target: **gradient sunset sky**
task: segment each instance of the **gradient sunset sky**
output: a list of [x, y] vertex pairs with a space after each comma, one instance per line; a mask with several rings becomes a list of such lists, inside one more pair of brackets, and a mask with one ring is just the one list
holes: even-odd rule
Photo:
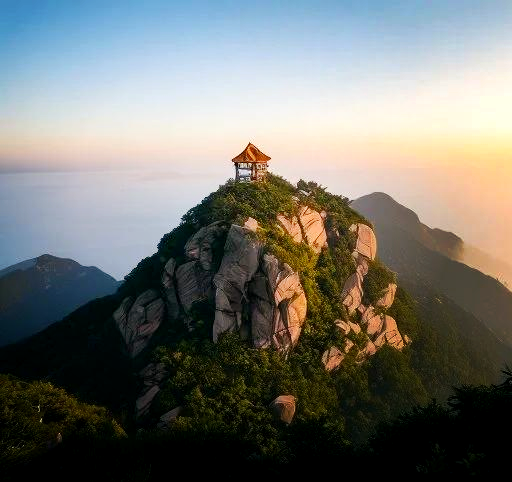
[[512, 259], [508, 247], [512, 234], [509, 224], [512, 201], [512, 1], [434, 1], [239, 2], [103, 1], [0, 0], [0, 172], [130, 169], [169, 169], [176, 173], [215, 172], [218, 165], [232, 176], [229, 160], [251, 141], [272, 157], [271, 169], [283, 175], [330, 181], [340, 194], [351, 195], [351, 184], [339, 181], [344, 170], [363, 169], [367, 179], [375, 172], [419, 169], [420, 175], [408, 188], [399, 177], [386, 183], [373, 179], [354, 196], [382, 189], [418, 212], [426, 223], [454, 231], [487, 250], [499, 245], [498, 253]]
[[248, 139], [263, 147], [283, 163], [312, 162], [331, 165], [357, 162], [418, 166], [435, 164], [460, 166], [486, 164], [511, 170], [512, 134], [512, 1], [396, 1], [278, 2], [247, 2], [93, 1], [4, 1], [0, 1], [0, 166], [2, 170], [95, 168], [180, 163], [186, 160], [201, 164], [232, 157]]

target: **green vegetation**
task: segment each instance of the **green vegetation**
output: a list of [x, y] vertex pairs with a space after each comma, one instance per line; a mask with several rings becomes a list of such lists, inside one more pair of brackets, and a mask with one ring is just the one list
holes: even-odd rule
[[[389, 315], [396, 319], [400, 332], [413, 340], [401, 352], [386, 345], [367, 361], [356, 359], [357, 351], [367, 345], [366, 333], [348, 335], [355, 344], [338, 370], [327, 372], [322, 363], [322, 354], [332, 346], [344, 347], [345, 338], [333, 321], [349, 316], [339, 297], [345, 281], [356, 269], [352, 253], [355, 239], [349, 225], [360, 222], [371, 224], [351, 209], [346, 198], [330, 194], [316, 183], [300, 181], [296, 187], [272, 174], [266, 183], [237, 183], [229, 181], [184, 215], [180, 225], [161, 239], [156, 253], [140, 262], [128, 276], [116, 295], [93, 301], [26, 342], [0, 350], [0, 371], [28, 379], [45, 379], [64, 388], [87, 402], [106, 405], [129, 436], [125, 439], [105, 442], [92, 452], [98, 460], [105, 460], [112, 480], [149, 480], [166, 471], [158, 456], [184, 461], [199, 452], [206, 468], [227, 459], [266, 473], [288, 473], [291, 464], [299, 470], [316, 460], [335, 471], [333, 460], [358, 460], [359, 449], [380, 424], [416, 407], [426, 406], [432, 397], [444, 401], [458, 380], [467, 383], [486, 383], [498, 372], [486, 353], [480, 352], [464, 333], [464, 316], [445, 300], [438, 304], [436, 295], [425, 289], [419, 302], [399, 287]], [[298, 272], [308, 300], [307, 315], [297, 347], [285, 355], [273, 349], [256, 350], [236, 334], [224, 334], [215, 345], [211, 340], [214, 311], [213, 299], [196, 303], [191, 314], [196, 329], [189, 331], [182, 322], [164, 321], [153, 337], [149, 348], [131, 361], [123, 354], [122, 341], [110, 316], [125, 296], [136, 296], [149, 288], [161, 289], [162, 270], [170, 256], [179, 264], [184, 262], [184, 244], [198, 229], [217, 221], [242, 224], [249, 216], [258, 220], [261, 228], [257, 234], [266, 252], [274, 254]], [[328, 213], [325, 223], [330, 247], [317, 255], [304, 243], [296, 243], [276, 223], [277, 213], [293, 216], [299, 203]], [[162, 362], [170, 374], [143, 420], [135, 420], [133, 406], [141, 388], [135, 374], [150, 362]], [[389, 284], [397, 279], [378, 259], [371, 263], [364, 282], [365, 304], [375, 303]], [[282, 393], [296, 396], [296, 414], [290, 426], [274, 419], [268, 405]], [[64, 444], [30, 466], [66, 460], [63, 466], [70, 468], [73, 460], [83, 462], [89, 457]], [[183, 410], [165, 434], [154, 429], [161, 415], [178, 406]], [[212, 247], [214, 264], [219, 265], [225, 240], [221, 239]], [[99, 475], [91, 468], [89, 476], [95, 478]], [[430, 323], [430, 316], [443, 322]], [[120, 461], [113, 463], [107, 453]]]
[[6, 469], [12, 466], [25, 463], [54, 448], [64, 441], [68, 444], [87, 444], [102, 440], [117, 439], [126, 435], [120, 426], [112, 418], [104, 408], [81, 403], [61, 389], [55, 387], [50, 383], [38, 381], [28, 383], [7, 375], [0, 375], [0, 468]]

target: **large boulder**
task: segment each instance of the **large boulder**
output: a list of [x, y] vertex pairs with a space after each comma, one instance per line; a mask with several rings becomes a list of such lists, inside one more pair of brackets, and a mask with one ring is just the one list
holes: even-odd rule
[[200, 300], [210, 299], [212, 295], [211, 281], [213, 276], [212, 273], [203, 269], [200, 262], [198, 260], [188, 262], [179, 266], [176, 271], [176, 278], [179, 300], [186, 313], [189, 314], [194, 303]]
[[214, 251], [217, 246], [223, 239], [230, 225], [222, 221], [218, 221], [199, 229], [193, 236], [191, 236], [185, 245], [184, 250], [188, 259], [193, 260], [198, 260], [203, 270], [208, 271], [212, 269]]
[[350, 230], [356, 233], [357, 237], [355, 249], [356, 254], [359, 254], [371, 260], [374, 260], [376, 255], [377, 249], [377, 241], [374, 233], [372, 229], [368, 226], [361, 223], [350, 225]]
[[348, 335], [350, 333], [351, 329], [351, 328], [348, 322], [340, 319], [336, 319], [334, 323], [343, 333], [344, 335]]
[[277, 219], [282, 226], [295, 242], [300, 243], [302, 240], [302, 230], [297, 217], [293, 216], [290, 220], [283, 215], [277, 215]]
[[221, 333], [241, 329], [241, 318], [243, 303], [247, 299], [248, 285], [258, 269], [261, 249], [261, 244], [255, 237], [253, 232], [247, 228], [236, 225], [232, 225], [228, 233], [224, 249], [224, 255], [219, 269], [213, 280], [216, 289], [215, 294], [215, 305], [216, 309], [213, 330], [213, 340], [216, 341]]
[[301, 329], [306, 317], [307, 307], [307, 300], [301, 284], [298, 274], [294, 272], [290, 266], [285, 263], [281, 265], [275, 256], [271, 255], [265, 255], [263, 262], [263, 270], [266, 275], [273, 298], [272, 343], [279, 350], [287, 350], [296, 344], [300, 335]]
[[376, 345], [375, 347], [374, 343], [370, 340], [369, 339], [365, 347], [357, 354], [356, 359], [357, 362], [360, 363], [364, 361], [375, 354], [377, 350]]
[[312, 249], [316, 254], [320, 253], [321, 249], [327, 245], [327, 236], [324, 224], [324, 220], [327, 215], [323, 210], [321, 214], [307, 206], [299, 206], [298, 216], [293, 216], [289, 219], [283, 215], [278, 215], [277, 218], [280, 224], [292, 238], [296, 242], [305, 241]]
[[399, 331], [395, 320], [390, 316], [384, 315], [383, 325], [383, 329], [374, 341], [374, 345], [378, 348], [382, 347], [386, 343], [395, 348], [401, 350], [404, 346], [404, 342], [401, 335]]
[[301, 206], [299, 209], [299, 223], [301, 224], [305, 239], [308, 245], [312, 248], [315, 253], [320, 253], [323, 247], [325, 247], [327, 242], [327, 236], [324, 225], [324, 218], [321, 214], [307, 206]]
[[125, 298], [118, 309], [113, 314], [114, 319], [125, 342], [128, 354], [132, 358], [139, 354], [148, 344], [150, 339], [153, 334], [159, 327], [164, 318], [165, 306], [163, 301], [160, 297], [159, 292], [151, 289], [144, 292], [139, 296], [131, 306], [128, 313], [127, 309], [131, 302], [131, 298]]
[[300, 281], [299, 275], [292, 270], [289, 266], [285, 264], [284, 269], [280, 274], [280, 278], [274, 294], [275, 304], [277, 308], [274, 319], [275, 321], [274, 342], [277, 347], [286, 349], [296, 344], [300, 335], [302, 326], [306, 316], [307, 306], [307, 300]]
[[165, 265], [161, 280], [165, 296], [165, 302], [166, 304], [168, 317], [170, 321], [177, 319], [179, 315], [180, 311], [179, 303], [177, 298], [175, 282], [176, 262], [174, 258], [170, 258]]
[[248, 288], [250, 303], [251, 334], [253, 345], [257, 348], [267, 348], [271, 346], [273, 335], [274, 305], [274, 296], [269, 284], [267, 277], [264, 273], [258, 271], [255, 275]]
[[270, 406], [275, 418], [287, 424], [291, 423], [293, 419], [295, 411], [295, 397], [291, 395], [281, 395], [275, 399], [271, 402]]
[[249, 286], [250, 310], [252, 337], [254, 347], [265, 348], [272, 345], [279, 350], [285, 351], [297, 343], [306, 316], [307, 306], [307, 300], [298, 275], [286, 264], [281, 264], [274, 255], [264, 254], [260, 269], [255, 275]]
[[347, 279], [345, 283], [341, 294], [341, 298], [342, 304], [346, 306], [349, 312], [349, 313], [353, 313], [358, 308], [361, 303], [363, 295], [363, 289], [362, 285], [363, 281], [363, 278], [360, 273], [356, 271]]

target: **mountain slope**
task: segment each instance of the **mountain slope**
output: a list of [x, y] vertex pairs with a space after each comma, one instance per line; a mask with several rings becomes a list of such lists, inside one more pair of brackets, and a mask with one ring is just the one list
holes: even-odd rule
[[[376, 256], [376, 241], [370, 222], [351, 209], [346, 198], [331, 194], [315, 183], [300, 181], [296, 187], [272, 174], [266, 183], [226, 183], [185, 214], [180, 225], [162, 238], [155, 253], [141, 261], [114, 295], [90, 302], [62, 320], [23, 342], [0, 349], [0, 370], [24, 378], [46, 378], [91, 402], [104, 404], [114, 411], [126, 431], [162, 429], [194, 439], [208, 436], [232, 441], [246, 456], [292, 460], [306, 448], [300, 440], [364, 440], [379, 421], [386, 420], [432, 397], [443, 397], [455, 381], [490, 382], [498, 377], [496, 360], [490, 358], [488, 346], [500, 343], [486, 330], [465, 331], [456, 308], [440, 303], [427, 291], [423, 292], [428, 311], [395, 284], [395, 276]], [[317, 450], [322, 446], [312, 443], [306, 449]], [[423, 317], [440, 318], [437, 324]]]
[[51, 323], [60, 319], [81, 305], [93, 299], [114, 293], [118, 286], [118, 282], [112, 277], [95, 267], [85, 267], [73, 260], [60, 258], [46, 254], [14, 265], [0, 271], [0, 346], [17, 341], [43, 329]]
[[397, 272], [400, 279], [409, 287], [419, 284], [428, 284], [433, 291], [442, 293], [480, 320], [500, 339], [512, 347], [512, 293], [494, 278], [464, 264], [453, 260], [444, 255], [451, 251], [444, 249], [432, 250], [430, 243], [417, 235], [418, 227], [401, 221], [403, 220], [396, 215], [406, 209], [388, 196], [376, 193], [352, 202], [351, 206], [374, 221], [379, 240], [379, 252], [382, 260], [392, 269]]

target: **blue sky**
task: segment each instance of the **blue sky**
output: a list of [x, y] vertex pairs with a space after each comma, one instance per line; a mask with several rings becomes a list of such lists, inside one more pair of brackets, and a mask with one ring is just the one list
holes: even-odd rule
[[[453, 1], [351, 2], [261, 2], [244, 5], [239, 2], [196, 2], [18, 1], [0, 1], [0, 170], [94, 168], [179, 162], [183, 159], [206, 163], [229, 155], [250, 139], [287, 161], [294, 159], [331, 163], [342, 158], [362, 159], [366, 162], [413, 160], [419, 163], [460, 161], [460, 143], [474, 141], [475, 129], [485, 145], [491, 136], [501, 151], [492, 155], [502, 159], [510, 126], [503, 125], [508, 105], [495, 96], [512, 74], [510, 55], [512, 44], [512, 2]], [[477, 125], [467, 120], [474, 111], [488, 111]], [[466, 102], [480, 92], [482, 100], [477, 106]], [[421, 152], [432, 144], [440, 146], [434, 153]], [[411, 147], [398, 145], [405, 135]], [[431, 127], [439, 121], [441, 133]], [[438, 159], [447, 150], [447, 159]]]

